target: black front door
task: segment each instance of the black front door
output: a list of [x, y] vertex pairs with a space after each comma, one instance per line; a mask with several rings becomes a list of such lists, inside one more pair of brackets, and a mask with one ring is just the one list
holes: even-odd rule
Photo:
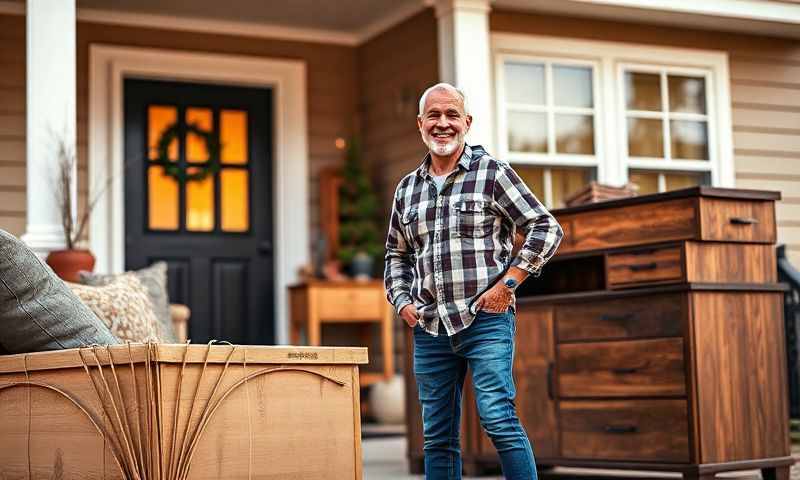
[[[272, 95], [269, 89], [148, 80], [126, 79], [124, 83], [125, 153], [125, 208], [126, 270], [137, 269], [159, 260], [167, 261], [170, 302], [187, 304], [192, 310], [189, 332], [193, 344], [215, 339], [245, 344], [274, 344], [272, 226]], [[208, 160], [216, 150], [219, 168], [208, 168]], [[221, 145], [217, 150], [213, 147], [215, 140]]]

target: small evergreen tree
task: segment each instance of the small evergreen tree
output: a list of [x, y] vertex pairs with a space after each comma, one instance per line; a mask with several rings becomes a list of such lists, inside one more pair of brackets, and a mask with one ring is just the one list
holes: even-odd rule
[[383, 247], [380, 241], [379, 230], [377, 218], [378, 212], [378, 202], [370, 181], [362, 165], [359, 141], [353, 137], [348, 145], [345, 164], [342, 173], [343, 181], [339, 189], [339, 244], [338, 257], [344, 266], [349, 266], [356, 254], [362, 251], [370, 256], [374, 262], [382, 255]]

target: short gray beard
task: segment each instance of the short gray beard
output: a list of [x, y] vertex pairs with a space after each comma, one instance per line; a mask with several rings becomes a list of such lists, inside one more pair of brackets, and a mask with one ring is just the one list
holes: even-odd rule
[[431, 152], [439, 156], [450, 156], [463, 142], [463, 135], [457, 134], [452, 141], [444, 145], [437, 144], [433, 139], [434, 138], [426, 133], [422, 133], [422, 139]]

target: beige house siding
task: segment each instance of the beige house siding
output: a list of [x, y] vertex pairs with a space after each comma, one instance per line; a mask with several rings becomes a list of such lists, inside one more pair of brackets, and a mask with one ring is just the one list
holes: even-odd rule
[[26, 107], [25, 102], [26, 80], [25, 45], [25, 19], [21, 16], [0, 15], [0, 41], [4, 45], [0, 52], [0, 228], [7, 230], [16, 235], [24, 233], [26, 218], [26, 176], [25, 155]]
[[358, 50], [359, 78], [359, 105], [365, 157], [373, 169], [374, 176], [387, 214], [396, 185], [402, 177], [418, 165], [427, 150], [420, 138], [416, 125], [418, 99], [423, 90], [438, 80], [437, 27], [436, 20], [432, 9], [427, 9], [361, 45]]
[[610, 21], [503, 11], [493, 11], [490, 18], [491, 31], [497, 31], [691, 48], [723, 50], [728, 51], [730, 64], [735, 178], [737, 188], [752, 188], [782, 191], [782, 199], [777, 205], [778, 241], [787, 245], [788, 254], [795, 265], [800, 266], [800, 41], [722, 32], [716, 32]]
[[[79, 189], [84, 202], [87, 194], [88, 108], [88, 78], [89, 44], [96, 43], [247, 55], [304, 60], [307, 68], [310, 189], [309, 199], [311, 238], [315, 238], [318, 227], [318, 173], [323, 166], [341, 163], [344, 154], [334, 146], [336, 137], [349, 137], [355, 127], [356, 101], [356, 49], [352, 47], [235, 36], [163, 30], [79, 22], [77, 28], [77, 122], [79, 169]], [[1, 36], [4, 46], [0, 53], [0, 227], [19, 235], [25, 231], [25, 21], [24, 16], [2, 15], [0, 19]]]

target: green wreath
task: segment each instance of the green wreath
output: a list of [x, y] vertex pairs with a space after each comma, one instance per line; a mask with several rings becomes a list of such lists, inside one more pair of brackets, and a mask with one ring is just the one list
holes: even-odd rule
[[[213, 132], [204, 130], [195, 123], [188, 124], [182, 127], [176, 122], [171, 125], [163, 131], [158, 142], [157, 149], [158, 157], [151, 163], [162, 167], [165, 175], [175, 178], [178, 182], [197, 181], [205, 179], [208, 175], [212, 175], [220, 170], [220, 157], [221, 145]], [[191, 164], [194, 173], [188, 173], [187, 168], [182, 168], [178, 162], [170, 160], [168, 153], [169, 147], [173, 140], [182, 136], [187, 133], [192, 133], [198, 136], [205, 142], [208, 158], [204, 163]]]

